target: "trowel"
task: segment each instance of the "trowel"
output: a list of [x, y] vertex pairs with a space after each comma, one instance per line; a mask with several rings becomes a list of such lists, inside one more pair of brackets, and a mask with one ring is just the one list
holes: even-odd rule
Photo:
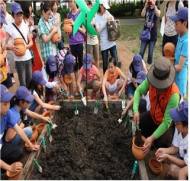
[[87, 102], [86, 98], [83, 94], [81, 90], [80, 92], [81, 98], [82, 103], [83, 101], [84, 106], [87, 106]]
[[57, 124], [56, 124], [51, 121], [48, 123], [51, 124], [52, 129], [54, 129], [58, 127]]

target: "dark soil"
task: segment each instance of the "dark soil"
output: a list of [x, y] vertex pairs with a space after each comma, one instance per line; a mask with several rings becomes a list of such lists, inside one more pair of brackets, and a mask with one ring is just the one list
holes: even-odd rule
[[[120, 116], [120, 112], [115, 109], [106, 114], [101, 111], [96, 115], [91, 110], [86, 109], [81, 112], [79, 110], [79, 116], [75, 116], [72, 110], [61, 110], [59, 114], [56, 117], [56, 122], [59, 126], [52, 132], [53, 142], [48, 145], [47, 153], [41, 153], [39, 160], [44, 172], [41, 174], [34, 170], [30, 179], [46, 180], [47, 179], [112, 179], [130, 179], [134, 158], [131, 152], [131, 127], [126, 128], [121, 124], [120, 126], [117, 121]], [[135, 179], [139, 179], [138, 174]]]

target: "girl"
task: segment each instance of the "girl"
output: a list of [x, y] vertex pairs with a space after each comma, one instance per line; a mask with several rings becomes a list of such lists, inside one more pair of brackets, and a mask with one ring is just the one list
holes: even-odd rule
[[32, 56], [30, 51], [28, 50], [32, 47], [33, 43], [32, 39], [32, 35], [29, 30], [29, 28], [23, 20], [23, 11], [21, 8], [20, 4], [19, 4], [15, 2], [11, 4], [12, 17], [13, 15], [14, 19], [14, 22], [9, 24], [6, 30], [8, 35], [8, 39], [10, 38], [15, 39], [19, 38], [23, 40], [23, 44], [25, 45], [26, 49], [26, 50], [23, 56], [17, 56], [16, 53], [18, 51], [16, 46], [14, 44], [6, 46], [8, 50], [12, 50], [14, 54], [14, 58], [19, 79], [20, 85], [28, 87], [30, 83], [32, 75]]
[[[100, 90], [101, 84], [101, 77], [100, 72], [95, 65], [92, 64], [93, 60], [93, 59], [92, 55], [88, 54], [84, 56], [83, 61], [83, 68], [82, 66], [79, 72], [79, 76], [77, 82], [78, 87], [81, 94], [83, 92], [86, 87], [86, 89], [90, 88], [93, 89], [91, 96], [92, 99], [96, 98], [96, 93]], [[86, 75], [87, 72], [87, 77]]]
[[39, 21], [38, 26], [38, 32], [40, 44], [41, 54], [44, 62], [46, 62], [49, 56], [51, 55], [55, 56], [57, 52], [57, 49], [56, 44], [51, 41], [51, 39], [53, 36], [58, 30], [58, 28], [54, 26], [53, 25], [51, 20], [50, 22], [50, 18], [52, 14], [50, 2], [46, 1], [41, 3], [41, 7], [42, 15]]
[[175, 64], [176, 74], [175, 81], [177, 85], [179, 88], [181, 96], [181, 101], [187, 94], [187, 86], [188, 68], [188, 8], [184, 7], [179, 9], [175, 16], [170, 17], [175, 23], [175, 27], [176, 31], [178, 34], [179, 35], [177, 45], [175, 51]]
[[136, 88], [137, 87], [137, 83], [136, 85], [135, 80], [137, 76], [138, 72], [143, 71], [147, 74], [147, 72], [148, 72], [144, 61], [141, 56], [142, 55], [136, 54], [133, 58], [132, 62], [129, 67], [128, 78], [127, 82], [126, 89], [125, 93], [129, 99], [132, 99], [133, 96]]
[[73, 96], [74, 90], [74, 85], [75, 79], [74, 72], [75, 60], [76, 58], [70, 53], [69, 53], [65, 56], [64, 65], [64, 66], [62, 74], [63, 74], [62, 81], [63, 86], [69, 99], [73, 99], [75, 97]]
[[114, 58], [110, 58], [108, 68], [105, 73], [103, 79], [102, 89], [104, 97], [104, 100], [107, 105], [108, 99], [108, 97], [113, 98], [117, 97], [116, 98], [120, 97], [125, 87], [126, 81], [126, 77], [120, 69], [121, 68], [116, 67], [116, 62]]
[[[45, 117], [32, 111], [28, 110], [30, 104], [33, 100], [33, 97], [30, 92], [26, 87], [22, 86], [17, 89], [14, 100], [13, 99], [11, 107], [12, 106], [11, 110], [14, 114], [15, 116], [15, 120], [16, 120], [18, 125], [22, 128], [26, 135], [30, 138], [32, 134], [32, 129], [28, 124], [27, 126], [26, 120], [24, 120], [25, 115], [30, 117], [31, 118], [47, 122], [51, 121], [49, 117]], [[20, 136], [16, 134], [16, 132], [13, 128], [9, 128], [6, 133], [5, 139], [7, 142], [11, 142], [10, 141], [15, 144], [19, 144], [21, 141], [21, 140]]]
[[30, 110], [36, 112], [40, 112], [41, 108], [46, 109], [55, 110], [59, 110], [60, 108], [60, 106], [58, 105], [53, 105], [46, 103], [42, 100], [44, 100], [44, 86], [45, 86], [47, 82], [45, 81], [41, 72], [40, 71], [37, 71], [33, 72], [32, 76], [32, 80], [30, 85], [30, 89], [32, 93], [33, 97], [34, 95], [34, 100], [31, 105], [30, 108]]

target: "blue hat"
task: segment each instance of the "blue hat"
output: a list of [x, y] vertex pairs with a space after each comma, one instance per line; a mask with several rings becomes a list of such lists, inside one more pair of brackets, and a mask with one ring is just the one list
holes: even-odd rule
[[0, 24], [7, 24], [6, 20], [5, 19], [5, 13], [1, 7], [0, 10]]
[[43, 75], [40, 71], [36, 71], [34, 72], [33, 72], [32, 76], [32, 80], [36, 83], [41, 85], [45, 85], [47, 83], [43, 77]]
[[139, 84], [140, 84], [145, 80], [147, 76], [145, 72], [143, 71], [139, 71], [141, 72], [138, 72], [135, 82]]
[[175, 22], [180, 20], [187, 21], [188, 21], [188, 8], [186, 7], [182, 7], [181, 9], [180, 7], [175, 16], [170, 16], [170, 19]]
[[11, 102], [9, 101], [13, 98], [14, 94], [10, 93], [9, 91], [4, 85], [0, 84], [0, 102]]
[[75, 64], [76, 60], [75, 62], [76, 59], [73, 55], [69, 53], [69, 55], [68, 53], [65, 57], [64, 64], [64, 69], [65, 73], [70, 74], [68, 73], [73, 73], [74, 72], [74, 68]]
[[30, 103], [32, 102], [34, 98], [31, 93], [26, 87], [22, 86], [21, 86], [17, 89], [16, 94], [16, 98], [19, 100], [24, 100]]
[[170, 115], [172, 119], [175, 123], [180, 122], [188, 122], [188, 103], [184, 101], [184, 102], [181, 103], [178, 108], [175, 108], [170, 110]]
[[135, 71], [138, 72], [142, 70], [142, 59], [141, 55], [137, 54], [133, 57], [132, 65], [133, 65]]
[[47, 60], [47, 64], [49, 68], [50, 72], [56, 72], [57, 70], [57, 62], [55, 56], [51, 55], [50, 55]]
[[13, 14], [23, 13], [23, 11], [20, 4], [15, 2], [11, 4], [11, 10]]
[[83, 65], [84, 69], [90, 69], [92, 65], [93, 58], [91, 54], [86, 54], [85, 56], [84, 54], [83, 61]]

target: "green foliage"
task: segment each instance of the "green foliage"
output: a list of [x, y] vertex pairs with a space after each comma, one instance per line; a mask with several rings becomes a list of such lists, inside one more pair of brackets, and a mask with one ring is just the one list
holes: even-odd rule
[[111, 14], [112, 14], [117, 17], [129, 16], [133, 16], [135, 13], [136, 8], [136, 4], [133, 2], [130, 2], [126, 3], [114, 3], [111, 5], [111, 9], [110, 10]]
[[63, 19], [66, 18], [68, 13], [69, 13], [69, 9], [65, 6], [61, 6], [60, 8], [59, 6], [58, 12], [60, 13], [61, 17], [61, 21], [65, 20]]

